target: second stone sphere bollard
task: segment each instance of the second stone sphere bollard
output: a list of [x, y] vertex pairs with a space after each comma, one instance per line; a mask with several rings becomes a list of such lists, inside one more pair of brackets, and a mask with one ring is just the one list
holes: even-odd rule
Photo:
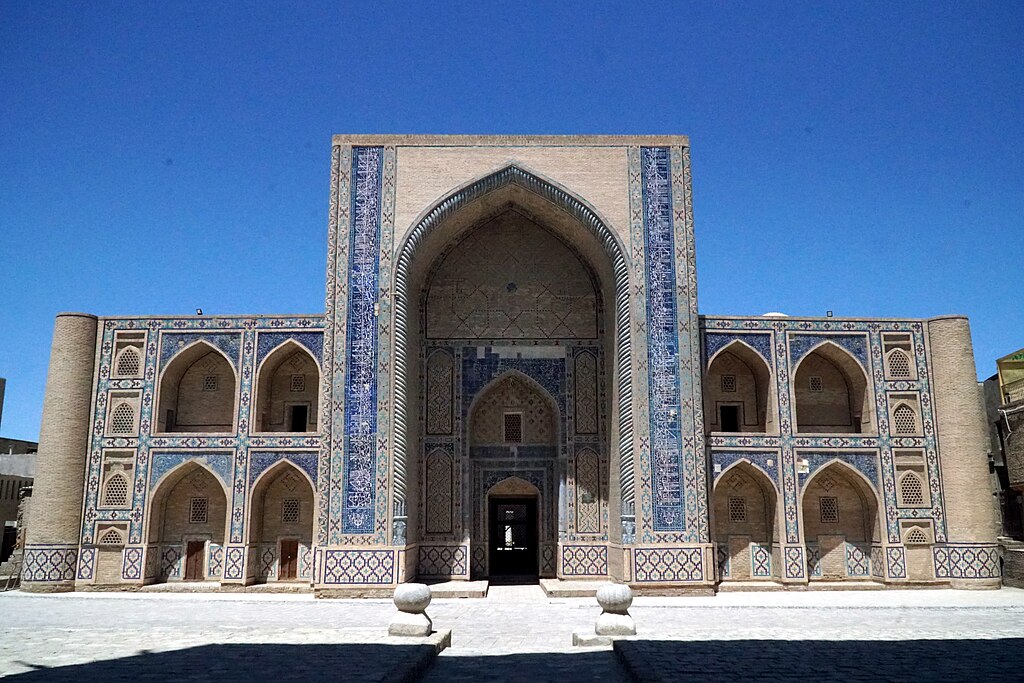
[[628, 611], [633, 599], [632, 592], [629, 586], [624, 584], [606, 584], [598, 588], [596, 595], [597, 600], [602, 609], [602, 613], [597, 620], [595, 630], [596, 635], [611, 636], [636, 635], [635, 624]]
[[425, 612], [431, 600], [431, 591], [428, 585], [417, 583], [407, 583], [398, 585], [395, 590], [393, 598], [395, 604], [399, 611], [392, 619], [389, 624], [388, 633], [392, 636], [429, 636], [432, 631], [432, 622]]

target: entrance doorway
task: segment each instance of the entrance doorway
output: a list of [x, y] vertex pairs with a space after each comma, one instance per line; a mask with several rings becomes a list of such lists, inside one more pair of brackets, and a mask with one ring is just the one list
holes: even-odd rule
[[535, 581], [538, 576], [537, 513], [537, 498], [491, 498], [489, 506], [489, 537], [490, 541], [489, 556], [489, 575], [491, 580], [501, 582], [522, 582]]
[[298, 539], [286, 539], [280, 542], [279, 580], [293, 580], [297, 578]]
[[205, 541], [188, 541], [186, 553], [186, 565], [184, 581], [200, 581], [204, 579], [204, 567]]

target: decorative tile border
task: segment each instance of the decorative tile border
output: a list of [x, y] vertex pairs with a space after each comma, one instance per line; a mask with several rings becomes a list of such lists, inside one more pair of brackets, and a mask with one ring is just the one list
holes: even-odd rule
[[36, 583], [73, 581], [75, 577], [75, 570], [79, 551], [77, 546], [32, 544], [26, 547], [23, 558], [22, 581]]
[[606, 545], [562, 545], [561, 550], [562, 561], [561, 572], [562, 576], [608, 576], [608, 549]]
[[705, 581], [703, 556], [705, 550], [701, 547], [650, 548], [638, 547], [633, 550], [633, 581], [640, 583], [683, 582], [692, 583]]
[[999, 562], [999, 550], [996, 544], [959, 544], [933, 548], [933, 558], [936, 578], [945, 579], [998, 579], [1001, 575], [1001, 570]]
[[421, 576], [456, 577], [469, 577], [469, 545], [420, 545], [418, 551], [417, 574]]
[[323, 575], [321, 583], [326, 585], [391, 584], [395, 583], [395, 553], [389, 549], [324, 549], [323, 554]]

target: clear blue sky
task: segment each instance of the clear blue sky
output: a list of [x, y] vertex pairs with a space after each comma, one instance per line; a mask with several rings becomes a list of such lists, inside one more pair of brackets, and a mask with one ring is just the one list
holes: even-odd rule
[[1024, 271], [1020, 254], [1024, 225], [1024, 5], [1019, 2], [891, 3], [625, 3], [613, 9], [602, 3], [325, 3], [52, 3], [0, 1], [0, 375], [9, 378], [1, 435], [36, 440], [54, 314], [65, 309], [101, 314], [176, 314], [309, 313], [322, 312], [331, 133], [688, 133], [692, 144], [701, 312], [709, 314], [756, 314], [776, 310], [794, 315], [907, 316], [965, 313], [971, 317], [980, 376], [994, 373], [994, 359], [1024, 345]]

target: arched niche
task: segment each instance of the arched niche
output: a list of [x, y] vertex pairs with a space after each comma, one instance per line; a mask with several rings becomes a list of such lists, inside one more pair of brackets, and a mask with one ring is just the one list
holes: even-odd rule
[[776, 488], [764, 471], [745, 460], [741, 460], [720, 474], [715, 483], [712, 502], [714, 519], [713, 534], [720, 553], [728, 557], [727, 563], [720, 561], [720, 565], [728, 568], [727, 580], [768, 579], [779, 576], [778, 563], [773, 556], [779, 537], [779, 526]]
[[[520, 343], [525, 347], [539, 341], [527, 335], [544, 335], [538, 343], [554, 345], [584, 339], [603, 347], [602, 391], [596, 392], [603, 402], [601, 415], [617, 414], [610, 406], [618, 405], [618, 426], [604, 425], [604, 433], [616, 437], [610, 445], [612, 466], [622, 468], [622, 496], [631, 501], [633, 492], [631, 369], [629, 317], [629, 280], [626, 253], [618, 236], [588, 204], [557, 184], [518, 167], [509, 166], [472, 181], [441, 199], [419, 216], [400, 241], [395, 270], [395, 444], [394, 470], [396, 514], [402, 514], [409, 490], [418, 491], [417, 469], [406, 466], [410, 459], [421, 462], [427, 455], [416, 450], [423, 435], [421, 425], [430, 424], [435, 432], [446, 430], [447, 406], [437, 404], [427, 416], [423, 400], [425, 344], [435, 341], [452, 346], [461, 343], [494, 345]], [[570, 275], [566, 282], [546, 285], [541, 273], [529, 270], [527, 252], [541, 255], [549, 273], [553, 262]], [[488, 278], [481, 281], [459, 281], [459, 267], [470, 271], [468, 261], [480, 257], [487, 261]], [[546, 247], [540, 251], [528, 244], [523, 254], [516, 254], [516, 233], [522, 231], [534, 236]], [[495, 263], [490, 245], [503, 245], [504, 254], [511, 254], [515, 263]], [[518, 322], [506, 320], [510, 311]], [[444, 322], [438, 315], [456, 318]], [[490, 307], [488, 302], [504, 302]]]
[[469, 414], [469, 441], [471, 449], [478, 446], [507, 447], [514, 445], [535, 446], [547, 446], [551, 448], [551, 455], [556, 455], [559, 436], [559, 413], [558, 406], [550, 395], [530, 378], [518, 372], [508, 372], [495, 379], [482, 389], [472, 402]]
[[220, 350], [203, 341], [198, 341], [176, 354], [161, 374], [159, 383], [156, 432], [223, 433], [234, 433], [236, 426], [237, 379], [233, 366]]
[[769, 422], [774, 423], [770, 399], [771, 372], [765, 360], [749, 346], [737, 339], [714, 355], [709, 364], [704, 385], [705, 415], [707, 432], [766, 432]]
[[162, 565], [156, 580], [176, 579], [190, 581], [198, 581], [216, 578], [215, 569], [210, 563], [211, 549], [224, 546], [228, 531], [228, 493], [223, 483], [209, 468], [193, 460], [180, 465], [162, 478], [152, 493], [149, 503], [148, 542], [151, 546], [149, 552], [158, 552]]
[[[861, 474], [844, 462], [834, 461], [815, 472], [803, 486], [801, 508], [802, 531], [808, 548], [812, 566], [811, 578], [827, 580], [866, 578], [870, 577], [870, 553], [872, 545], [881, 542], [880, 527], [883, 518], [879, 508], [878, 498], [873, 488]], [[816, 558], [818, 565], [816, 571], [813, 565]]]
[[248, 536], [250, 546], [254, 551], [249, 554], [247, 580], [256, 582], [307, 581], [311, 579], [310, 556], [315, 518], [315, 499], [313, 483], [305, 472], [287, 460], [281, 460], [261, 474], [254, 483], [250, 498]]
[[317, 362], [305, 347], [293, 341], [287, 341], [268, 354], [257, 369], [256, 395], [253, 425], [257, 432], [284, 432], [295, 433], [316, 432], [318, 428], [320, 372]]
[[803, 357], [798, 364], [793, 375], [793, 393], [795, 404], [795, 431], [799, 433], [869, 433], [874, 431], [873, 396], [869, 390], [868, 379], [860, 363], [846, 350], [830, 342], [825, 342]]

